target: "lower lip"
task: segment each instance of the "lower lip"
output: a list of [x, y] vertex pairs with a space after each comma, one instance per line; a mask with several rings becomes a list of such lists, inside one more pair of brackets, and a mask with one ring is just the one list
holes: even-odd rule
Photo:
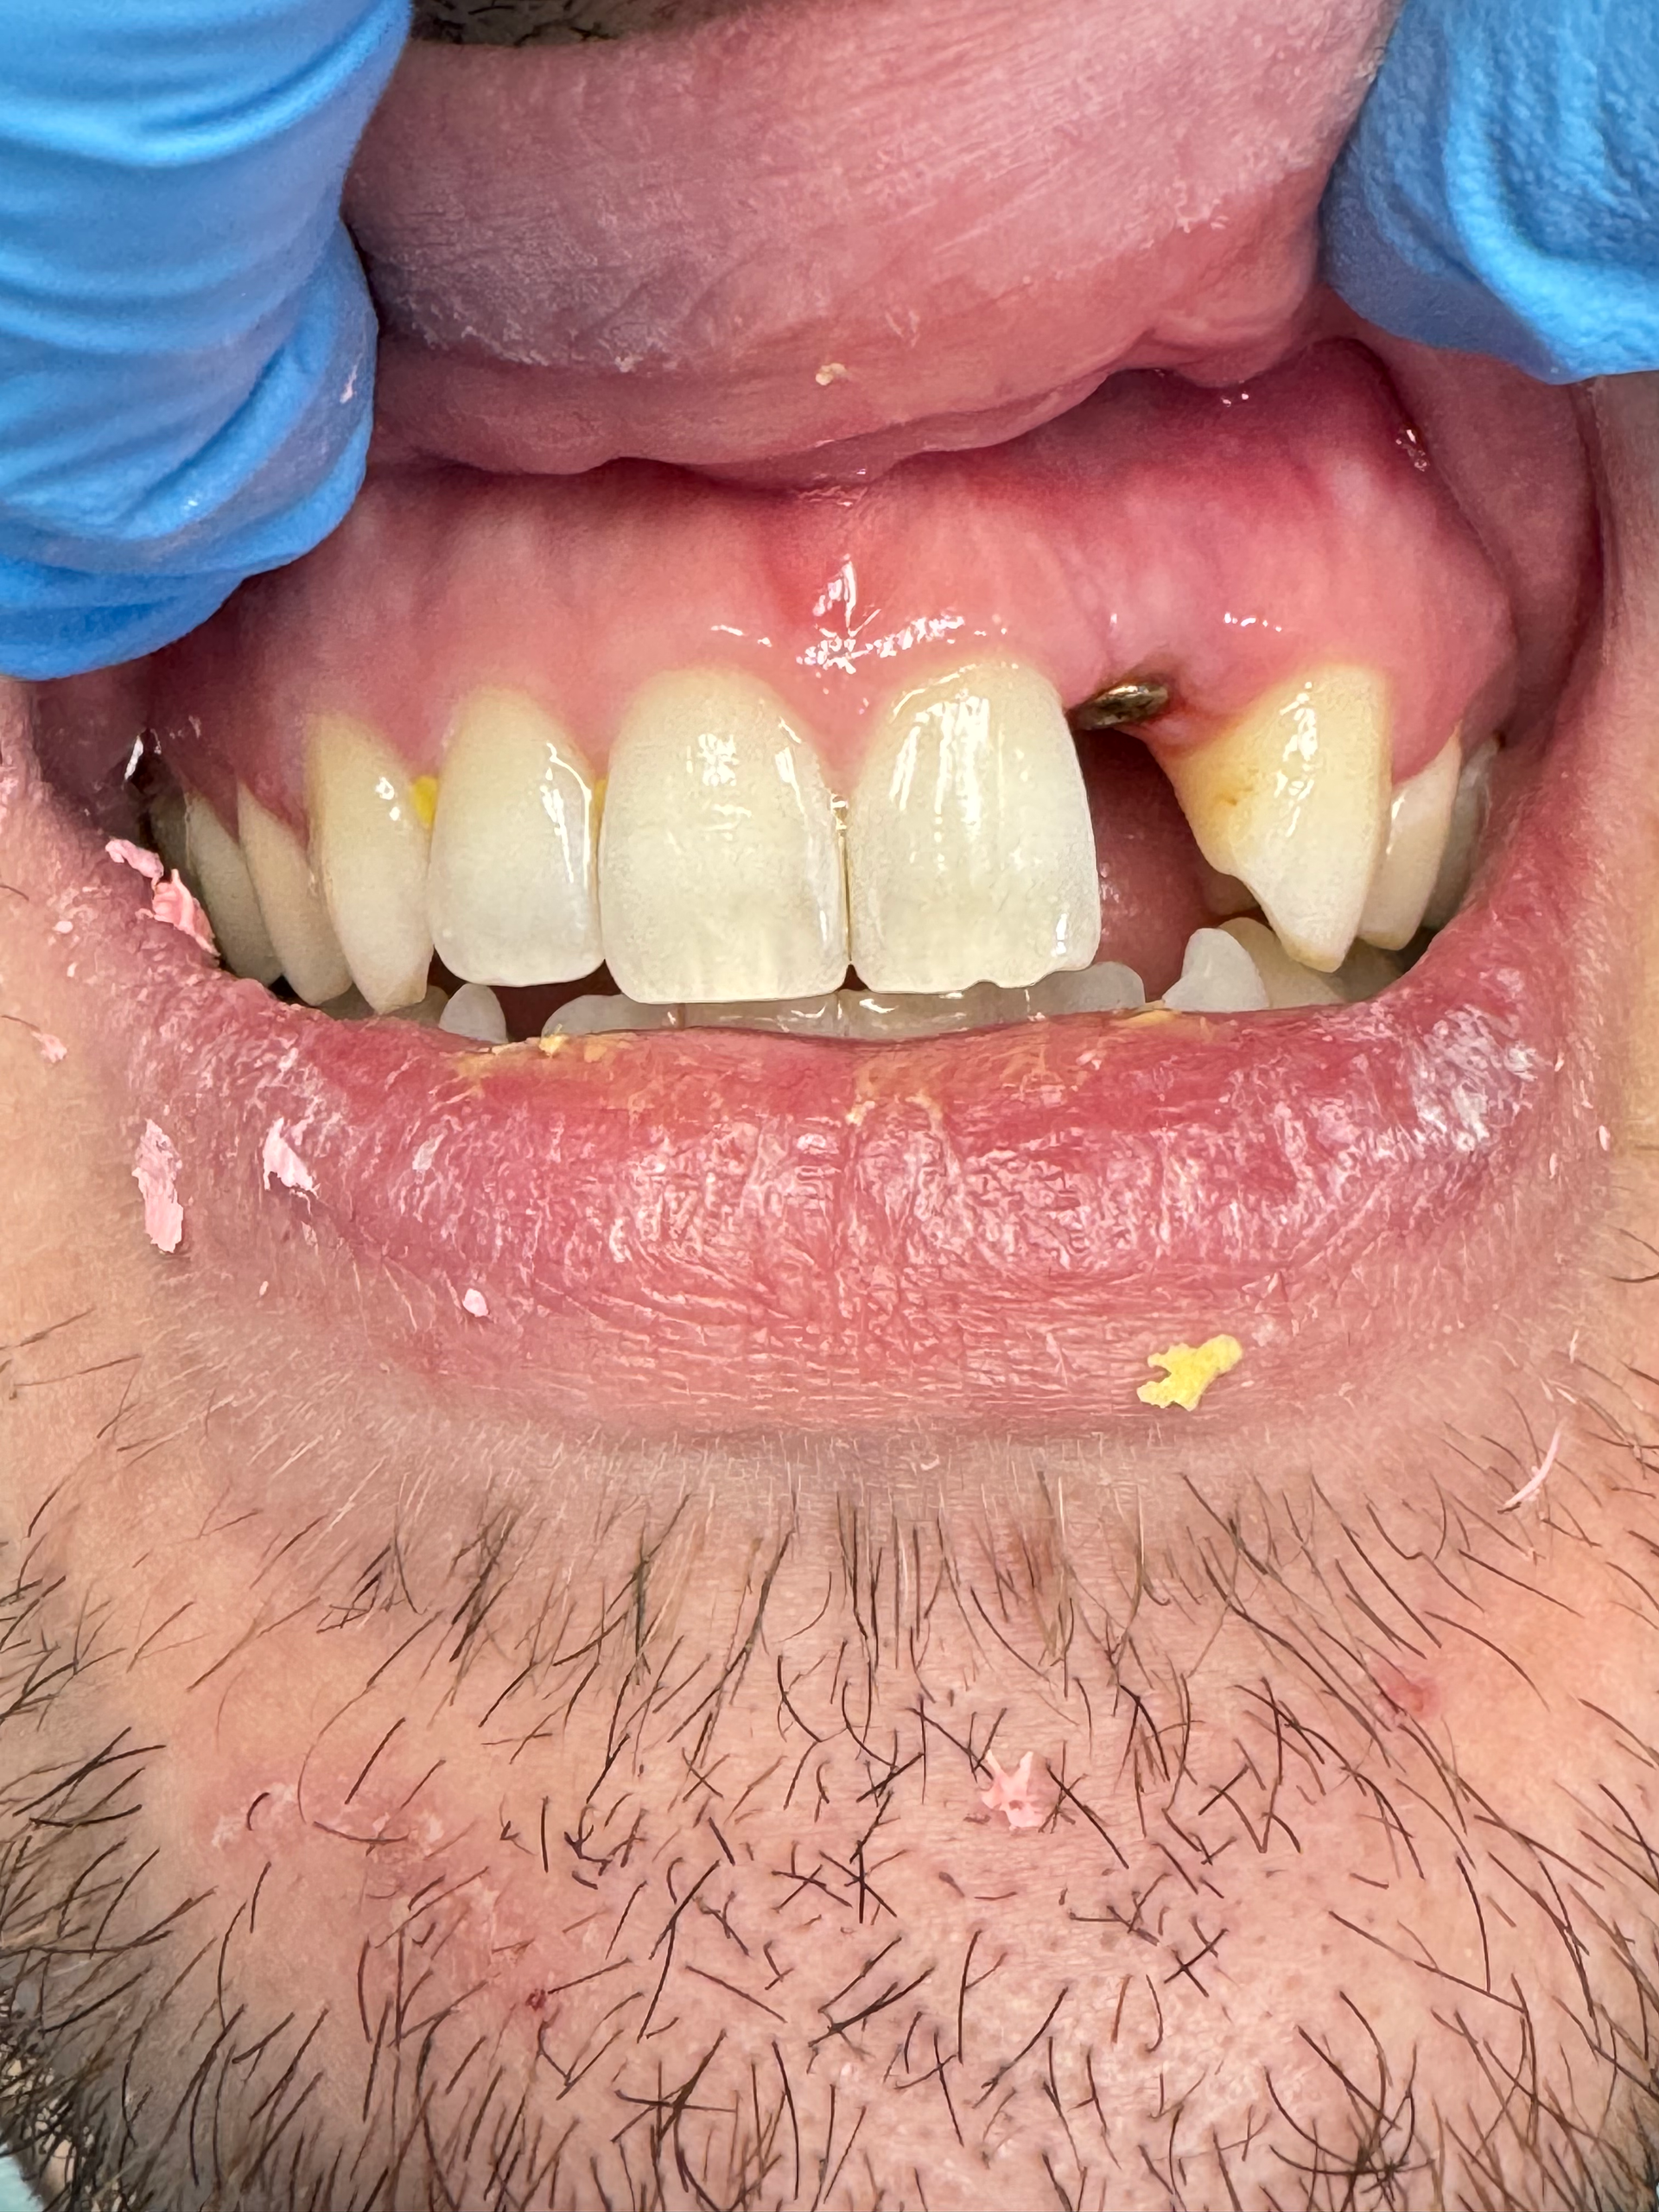
[[105, 1046], [130, 1100], [133, 1141], [153, 1119], [177, 1149], [185, 1241], [167, 1264], [207, 1280], [246, 1312], [261, 1294], [327, 1329], [368, 1330], [386, 1358], [413, 1376], [518, 1393], [542, 1417], [633, 1433], [755, 1427], [1145, 1428], [1148, 1357], [1174, 1342], [1236, 1336], [1245, 1358], [1220, 1389], [1236, 1408], [1300, 1403], [1334, 1371], [1351, 1385], [1429, 1327], [1454, 1330], [1513, 1283], [1516, 1207], [1525, 1193], [1541, 1249], [1551, 1206], [1578, 1206], [1603, 1162], [1578, 1007], [1595, 1001], [1571, 948], [1594, 938], [1573, 899], [1592, 895], [1575, 764], [1586, 741], [1581, 718], [1560, 727], [1538, 757], [1478, 899], [1383, 999], [1346, 1009], [1236, 1018], [1083, 1018], [961, 1039], [862, 1049], [728, 1033], [602, 1038], [480, 1053], [406, 1023], [342, 1025], [226, 977], [134, 903], [137, 880], [99, 860], [99, 891], [76, 907], [76, 950], [112, 979]]

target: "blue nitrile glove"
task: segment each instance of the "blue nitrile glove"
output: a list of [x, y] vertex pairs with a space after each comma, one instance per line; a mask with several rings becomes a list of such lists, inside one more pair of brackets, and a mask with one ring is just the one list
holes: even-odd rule
[[350, 156], [407, 34], [408, 0], [0, 0], [0, 671], [29, 677], [67, 673], [130, 658], [181, 634], [206, 618], [245, 575], [296, 558], [334, 527], [359, 485], [370, 423], [375, 323], [359, 268], [337, 211]]
[[1659, 0], [1404, 0], [1379, 73], [1327, 188], [1323, 212], [1325, 275], [1350, 305], [1387, 330], [1431, 344], [1496, 355], [1551, 383], [1659, 366]]

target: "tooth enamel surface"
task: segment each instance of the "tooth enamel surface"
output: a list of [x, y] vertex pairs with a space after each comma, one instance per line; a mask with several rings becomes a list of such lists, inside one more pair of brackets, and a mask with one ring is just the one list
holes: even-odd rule
[[1037, 671], [1011, 660], [976, 663], [899, 697], [879, 720], [849, 807], [847, 843], [853, 963], [874, 992], [949, 993], [986, 982], [1019, 989], [1054, 971], [1087, 967], [1099, 943], [1100, 901], [1093, 835], [1079, 762], [1058, 692]]
[[1378, 671], [1362, 666], [1333, 663], [1264, 693], [1224, 734], [1194, 749], [1159, 753], [1205, 861], [1249, 886], [1287, 951], [1304, 964], [1327, 973], [1339, 965], [1354, 938], [1387, 835], [1390, 792], [1391, 721], [1387, 683]]
[[541, 1033], [543, 1037], [600, 1035], [628, 1032], [680, 1029], [684, 1026], [682, 1010], [677, 1006], [641, 1004], [623, 995], [587, 995], [569, 1001], [546, 1020]]
[[238, 795], [238, 838], [268, 933], [283, 975], [296, 995], [309, 1005], [321, 1006], [340, 996], [351, 986], [351, 974], [317, 888], [305, 851], [290, 829], [243, 788]]
[[1270, 929], [1257, 919], [1239, 917], [1222, 924], [1223, 932], [1236, 940], [1249, 954], [1266, 991], [1268, 1007], [1274, 1008], [1344, 1003], [1347, 995], [1333, 977], [1316, 972], [1292, 960]]
[[222, 825], [210, 806], [196, 793], [186, 798], [184, 813], [186, 868], [207, 912], [222, 958], [232, 973], [270, 985], [282, 971], [282, 963], [270, 938], [240, 843]]
[[494, 991], [486, 985], [467, 982], [448, 999], [438, 1018], [437, 1027], [445, 1032], [493, 1045], [506, 1043], [508, 1034], [505, 1014]]
[[1055, 973], [1032, 988], [1028, 995], [1031, 1014], [1055, 1019], [1073, 1014], [1138, 1010], [1146, 1005], [1146, 992], [1140, 975], [1124, 963], [1102, 961], [1079, 971]]
[[427, 912], [436, 953], [454, 974], [480, 983], [522, 985], [569, 980], [590, 974], [602, 961], [597, 885], [595, 779], [586, 759], [559, 724], [526, 696], [503, 688], [474, 692], [461, 707], [445, 755], [432, 829], [427, 887]]
[[848, 959], [844, 877], [833, 802], [815, 751], [773, 692], [738, 671], [695, 670], [669, 673], [649, 683], [629, 706], [609, 760], [600, 843], [600, 898], [606, 961], [624, 994], [644, 1003], [793, 1000], [822, 995], [843, 982]]
[[1405, 946], [1420, 926], [1440, 872], [1447, 842], [1462, 765], [1461, 737], [1456, 731], [1429, 766], [1393, 790], [1387, 842], [1367, 894], [1357, 934], [1367, 944], [1393, 950]]
[[383, 1013], [417, 1003], [424, 997], [433, 947], [425, 910], [429, 836], [411, 791], [412, 779], [402, 761], [372, 728], [345, 715], [326, 715], [315, 719], [310, 737], [308, 788], [312, 857], [320, 889], [353, 981], [371, 1006]]
[[1491, 779], [1500, 747], [1496, 738], [1488, 738], [1469, 755], [1462, 766], [1452, 805], [1448, 836], [1439, 873], [1422, 918], [1428, 927], [1439, 929], [1451, 920], [1462, 903], [1472, 874], [1477, 849], [1489, 810]]
[[1164, 1006], [1173, 1011], [1197, 1013], [1226, 1013], [1264, 1010], [1269, 1004], [1268, 991], [1248, 950], [1236, 936], [1224, 930], [1201, 929], [1193, 932], [1185, 946], [1181, 978], [1164, 994]]

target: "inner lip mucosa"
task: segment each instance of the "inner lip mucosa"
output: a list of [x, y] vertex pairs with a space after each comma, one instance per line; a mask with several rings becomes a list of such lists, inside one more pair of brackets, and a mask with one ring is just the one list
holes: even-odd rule
[[[324, 1236], [374, 1260], [404, 1354], [635, 1427], [925, 1419], [1015, 1426], [1134, 1418], [1150, 1352], [1226, 1329], [1258, 1387], [1379, 1297], [1402, 1251], [1456, 1250], [1446, 1306], [1479, 1310], [1500, 1262], [1491, 1191], [1573, 1118], [1570, 957], [1538, 918], [1559, 888], [1546, 734], [1585, 615], [1594, 539], [1572, 401], [1478, 365], [1466, 407], [1406, 350], [1339, 338], [1230, 391], [1138, 372], [1007, 448], [916, 458], [869, 486], [785, 493], [637, 464], [554, 480], [398, 468], [374, 478], [337, 537], [152, 662], [35, 692], [46, 756], [138, 766], [105, 794], [105, 828], [149, 830], [213, 918], [240, 983], [168, 931], [118, 1015], [133, 1090], [168, 1099], [195, 1249], [281, 1281]], [[1491, 784], [1492, 826], [1465, 920], [1446, 931], [1478, 861]]]

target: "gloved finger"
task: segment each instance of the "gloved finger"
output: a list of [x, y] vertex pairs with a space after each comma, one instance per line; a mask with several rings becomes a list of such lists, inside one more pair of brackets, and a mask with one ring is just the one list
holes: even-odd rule
[[1659, 16], [1651, 0], [1404, 0], [1377, 76], [1327, 188], [1322, 216], [1326, 277], [1355, 309], [1388, 330], [1431, 344], [1496, 355], [1548, 382], [1659, 366]]
[[8, 0], [0, 56], [0, 668], [25, 676], [69, 672], [145, 652], [200, 621], [245, 575], [296, 558], [334, 526], [359, 484], [371, 417], [374, 323], [359, 267], [337, 216], [340, 189], [357, 139], [394, 65], [407, 28], [407, 0]]

